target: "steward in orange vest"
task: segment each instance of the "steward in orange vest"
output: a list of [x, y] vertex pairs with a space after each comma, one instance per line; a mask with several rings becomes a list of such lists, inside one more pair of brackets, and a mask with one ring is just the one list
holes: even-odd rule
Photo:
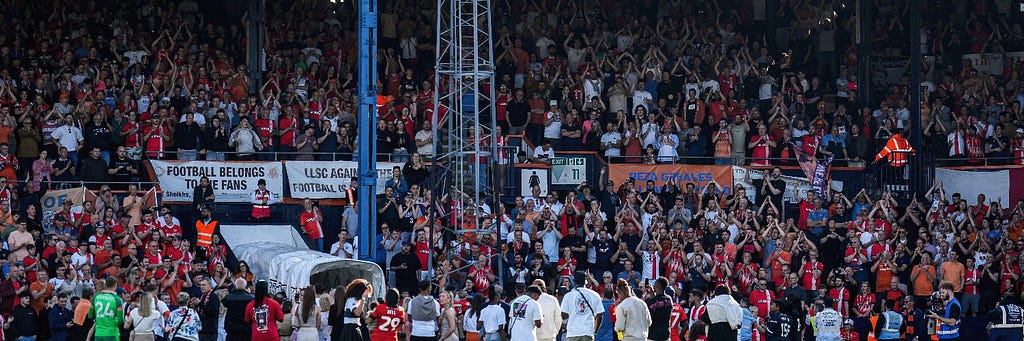
[[195, 224], [197, 235], [196, 248], [205, 248], [212, 245], [212, 236], [217, 233], [218, 223], [217, 221], [212, 219], [211, 207], [207, 206], [201, 210], [201, 219], [197, 220]]
[[885, 146], [876, 156], [876, 161], [886, 158], [892, 167], [902, 167], [907, 163], [909, 154], [915, 152], [915, 151], [908, 141], [899, 134], [894, 134], [887, 142]]
[[261, 178], [258, 182], [258, 189], [251, 195], [251, 203], [253, 204], [251, 216], [256, 221], [263, 221], [270, 217], [270, 205], [275, 203], [272, 194], [266, 188], [266, 180]]

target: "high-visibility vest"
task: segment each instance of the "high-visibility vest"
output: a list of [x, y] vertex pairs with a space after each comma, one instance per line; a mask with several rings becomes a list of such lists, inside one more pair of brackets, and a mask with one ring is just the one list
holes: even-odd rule
[[261, 192], [258, 190], [256, 190], [255, 195], [257, 202], [261, 202], [258, 204], [253, 204], [252, 213], [252, 217], [257, 218], [265, 218], [270, 216], [270, 206], [262, 204], [262, 202], [269, 202], [271, 193], [268, 191]]
[[886, 318], [886, 323], [882, 327], [881, 333], [877, 337], [883, 340], [893, 340], [900, 339], [900, 328], [903, 323], [903, 316], [888, 309], [884, 314]]
[[[958, 319], [955, 324], [951, 326], [944, 323], [938, 322], [938, 329], [936, 334], [939, 340], [946, 339], [956, 339], [960, 337], [959, 332], [959, 326], [960, 322]], [[959, 310], [961, 307], [960, 303], [955, 298], [950, 300], [945, 309], [944, 318], [950, 318], [949, 313], [954, 304]]]
[[1000, 313], [1000, 318], [999, 322], [992, 325], [991, 329], [1015, 329], [1019, 330], [1024, 327], [1024, 311], [1019, 306], [1012, 304], [1009, 304], [997, 307]]
[[869, 318], [870, 327], [867, 334], [867, 340], [870, 341], [878, 341], [878, 340], [875, 334], [875, 329], [878, 322], [878, 315], [876, 315]]
[[216, 230], [218, 223], [216, 220], [212, 220], [208, 223], [204, 223], [201, 219], [197, 220], [195, 224], [197, 232], [197, 236], [196, 247], [207, 247], [212, 245], [212, 237]]
[[876, 156], [876, 161], [884, 158], [888, 160], [890, 165], [894, 167], [902, 167], [907, 163], [909, 154], [915, 151], [911, 146], [909, 142], [899, 134], [894, 134], [887, 142], [885, 146]]

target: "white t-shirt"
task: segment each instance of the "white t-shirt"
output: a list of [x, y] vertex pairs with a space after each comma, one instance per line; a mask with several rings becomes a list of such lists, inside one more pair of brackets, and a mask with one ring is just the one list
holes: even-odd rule
[[632, 111], [638, 106], [643, 106], [646, 110], [650, 110], [647, 100], [652, 100], [653, 98], [651, 94], [646, 90], [635, 90], [633, 96], [633, 101], [631, 111]]
[[65, 147], [70, 151], [76, 151], [79, 145], [79, 142], [84, 140], [81, 130], [77, 127], [65, 125], [57, 128], [51, 132], [51, 137], [58, 142], [61, 146]]
[[339, 241], [332, 244], [330, 252], [331, 254], [344, 259], [358, 259], [356, 251], [357, 247], [354, 241], [352, 244], [347, 242], [342, 245]]
[[152, 332], [157, 327], [161, 327], [162, 323], [160, 322], [162, 318], [162, 314], [154, 309], [150, 313], [149, 317], [142, 317], [138, 308], [131, 310], [130, 316], [131, 317], [135, 332], [147, 333]]
[[[610, 144], [617, 145], [622, 139], [622, 135], [618, 132], [614, 131], [612, 132], [608, 132], [602, 135], [601, 140], [601, 144], [606, 145]], [[604, 156], [621, 156], [621, 149], [617, 147], [608, 147], [605, 151]]]
[[550, 111], [545, 114], [545, 118], [553, 121], [550, 124], [544, 127], [544, 131], [543, 136], [548, 139], [557, 139], [561, 138], [561, 130], [562, 122], [561, 124], [562, 114], [559, 112], [554, 112]]
[[[420, 321], [411, 319], [411, 336], [430, 337], [435, 337], [437, 330], [437, 322], [434, 320]], [[437, 300], [431, 300], [432, 305], [434, 306], [435, 314], [440, 316], [440, 306]], [[406, 311], [409, 311], [408, 306]]]
[[501, 305], [494, 304], [490, 304], [480, 311], [479, 321], [483, 323], [483, 328], [480, 332], [489, 333], [497, 333], [500, 327], [506, 323], [505, 312]]
[[554, 157], [554, 149], [552, 148], [549, 150], [545, 150], [542, 145], [538, 145], [540, 146], [535, 147], [533, 154], [534, 159], [535, 158], [542, 159], [549, 159]]
[[563, 297], [560, 308], [563, 313], [568, 314], [566, 333], [567, 337], [594, 335], [595, 315], [604, 313], [604, 308], [598, 294], [592, 290], [585, 288], [577, 288], [570, 291]]
[[463, 323], [463, 328], [465, 332], [478, 332], [477, 324], [479, 312], [466, 312]]
[[542, 315], [539, 303], [528, 296], [524, 295], [512, 300], [509, 319], [511, 327], [510, 331], [511, 341], [536, 341], [536, 332], [535, 321], [542, 321]]
[[[433, 141], [432, 141], [422, 146], [417, 147], [417, 152], [423, 155], [428, 156], [433, 155], [434, 145]], [[428, 131], [421, 130], [417, 132], [415, 137], [417, 141], [425, 141], [432, 138], [432, 132]]]

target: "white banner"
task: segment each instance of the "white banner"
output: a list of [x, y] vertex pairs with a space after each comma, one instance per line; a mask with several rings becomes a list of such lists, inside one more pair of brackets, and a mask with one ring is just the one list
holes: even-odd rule
[[[734, 188], [738, 185], [742, 185], [746, 190], [747, 197], [751, 202], [755, 203], [759, 189], [753, 185], [753, 180], [758, 180], [763, 179], [766, 172], [770, 172], [770, 170], [763, 170], [749, 169], [737, 166], [733, 166], [733, 180]], [[783, 202], [796, 203], [800, 201], [793, 198], [793, 188], [796, 188], [802, 195], [813, 188], [810, 183], [805, 177], [796, 177], [783, 175], [781, 178], [786, 184], [786, 188], [783, 194]], [[842, 191], [844, 184], [840, 181], [832, 180], [831, 186], [832, 190], [838, 191]], [[749, 182], [747, 177], [749, 174]]]
[[[358, 176], [358, 162], [350, 161], [286, 161], [285, 166], [291, 198], [327, 199], [332, 198], [345, 198], [347, 189], [350, 183], [350, 178]], [[383, 162], [376, 162], [377, 174], [377, 194], [384, 193], [386, 182], [393, 177], [393, 167], [401, 167], [403, 163]]]
[[936, 168], [936, 179], [942, 181], [943, 190], [947, 198], [951, 196], [955, 193], [959, 193], [963, 199], [967, 200], [971, 205], [975, 204], [978, 194], [986, 194], [986, 201], [994, 201], [1002, 197], [1004, 206], [1009, 202], [1010, 174], [1008, 170], [992, 171], [967, 171], [953, 170], [942, 168]]
[[267, 188], [278, 202], [282, 200], [283, 192], [283, 175], [281, 162], [238, 162], [186, 161], [165, 161], [149, 160], [163, 192], [164, 201], [192, 202], [193, 190], [198, 184], [201, 177], [205, 176], [209, 178], [216, 197], [215, 202], [233, 203], [250, 202], [251, 194], [258, 188], [257, 183], [260, 178], [267, 181]]
[[980, 76], [997, 75], [1002, 75], [1005, 65], [1015, 65], [1017, 61], [1024, 59], [1024, 52], [1008, 52], [1003, 54], [997, 53], [975, 54], [963, 54], [961, 59], [965, 62], [970, 61], [973, 68], [978, 70]]
[[1001, 75], [1003, 66], [1003, 58], [1001, 54], [990, 53], [986, 54], [965, 54], [961, 57], [964, 62], [964, 67], [967, 67], [966, 62], [970, 62], [972, 67], [978, 71], [979, 75], [986, 76], [994, 74], [995, 75]]
[[555, 157], [551, 159], [551, 184], [556, 185], [577, 185], [586, 180], [587, 174], [587, 157]]

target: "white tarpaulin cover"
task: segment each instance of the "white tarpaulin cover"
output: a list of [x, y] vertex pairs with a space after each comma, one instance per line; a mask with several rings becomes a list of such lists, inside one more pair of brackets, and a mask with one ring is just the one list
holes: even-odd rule
[[298, 232], [291, 225], [222, 225], [220, 234], [238, 259], [246, 261], [257, 279], [266, 279], [271, 285], [271, 292], [284, 291], [290, 296], [299, 290], [313, 284], [321, 284], [327, 289], [348, 284], [352, 279], [361, 278], [368, 280], [374, 288], [374, 297], [383, 297], [385, 278], [380, 268], [374, 263], [356, 260], [343, 259], [332, 255], [308, 249]]
[[1003, 204], [1009, 202], [1010, 194], [1010, 171], [1006, 170], [989, 171], [954, 170], [943, 168], [935, 168], [936, 179], [942, 181], [943, 189], [945, 195], [950, 196], [955, 193], [960, 193], [962, 198], [966, 200], [971, 204], [975, 204], [978, 194], [986, 194], [986, 201], [994, 201], [1000, 198], [1007, 199]]

